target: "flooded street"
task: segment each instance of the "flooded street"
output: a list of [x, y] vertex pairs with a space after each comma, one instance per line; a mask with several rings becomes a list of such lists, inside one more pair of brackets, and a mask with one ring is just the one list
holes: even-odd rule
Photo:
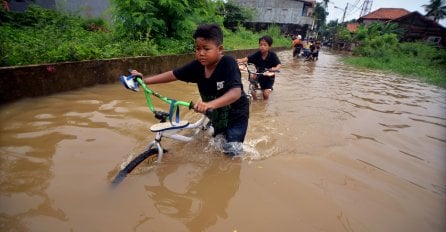
[[[153, 137], [148, 128], [156, 122], [146, 104], [142, 91], [137, 93], [127, 90], [119, 83], [97, 86], [40, 98], [26, 99], [0, 106], [0, 231], [286, 231], [417, 231], [446, 232], [446, 90], [393, 74], [351, 67], [342, 63], [339, 55], [323, 49], [316, 63], [305, 62], [301, 59], [292, 59], [290, 51], [277, 52], [284, 66], [276, 78], [274, 89], [268, 101], [255, 101], [251, 107], [250, 123], [245, 144], [246, 154], [233, 160], [212, 149], [207, 135], [199, 135], [196, 140], [186, 143], [164, 139], [162, 145], [170, 151], [163, 157], [163, 162], [155, 166], [140, 165], [116, 189], [110, 189], [110, 182], [123, 164], [143, 150]], [[178, 82], [151, 87], [161, 94], [179, 100], [196, 101], [199, 96], [194, 85]], [[182, 108], [182, 117], [194, 121], [199, 115]], [[168, 111], [168, 105], [155, 100], [156, 105]]]

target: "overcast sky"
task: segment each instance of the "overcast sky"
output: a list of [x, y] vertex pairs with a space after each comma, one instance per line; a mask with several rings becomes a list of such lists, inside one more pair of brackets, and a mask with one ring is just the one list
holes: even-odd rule
[[[348, 7], [347, 12], [345, 17], [345, 21], [359, 18], [364, 0], [330, 0], [328, 7], [329, 14], [327, 18], [327, 23], [332, 20], [336, 20], [337, 18], [340, 23], [342, 20], [343, 12], [348, 2]], [[422, 6], [422, 5], [429, 4], [430, 0], [372, 0], [371, 12], [380, 8], [403, 8], [411, 12], [417, 11], [423, 15], [427, 14]], [[439, 21], [442, 26], [446, 27], [446, 19]], [[319, 3], [323, 1], [318, 0]]]

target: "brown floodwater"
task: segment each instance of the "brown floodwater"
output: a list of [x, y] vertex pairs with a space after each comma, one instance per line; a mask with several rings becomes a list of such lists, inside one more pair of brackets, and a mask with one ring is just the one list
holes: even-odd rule
[[[416, 80], [388, 73], [356, 68], [343, 64], [340, 59], [341, 55], [324, 50], [315, 64], [291, 58], [291, 50], [277, 53], [285, 66], [276, 78], [275, 88], [267, 102], [257, 100], [252, 104], [248, 133], [244, 146], [247, 153], [233, 160], [214, 150], [206, 135], [198, 135], [195, 141], [187, 143], [163, 139], [163, 146], [169, 150], [161, 163], [154, 166], [141, 165], [113, 190], [109, 184], [122, 165], [140, 152], [153, 137], [148, 128], [156, 122], [147, 107], [142, 92], [130, 92], [118, 83], [91, 87], [39, 98], [25, 99], [0, 107], [0, 231], [270, 231], [446, 231], [446, 90], [422, 83]], [[194, 85], [179, 82], [153, 86], [156, 91], [178, 100], [198, 100], [198, 95]], [[183, 110], [182, 117], [192, 120], [198, 117], [194, 112]], [[157, 101], [156, 105], [167, 110], [168, 106]]]

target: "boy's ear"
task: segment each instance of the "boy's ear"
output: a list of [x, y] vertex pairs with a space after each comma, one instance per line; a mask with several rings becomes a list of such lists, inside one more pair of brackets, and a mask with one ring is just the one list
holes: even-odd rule
[[222, 53], [224, 49], [223, 45], [220, 45], [219, 48], [219, 53]]

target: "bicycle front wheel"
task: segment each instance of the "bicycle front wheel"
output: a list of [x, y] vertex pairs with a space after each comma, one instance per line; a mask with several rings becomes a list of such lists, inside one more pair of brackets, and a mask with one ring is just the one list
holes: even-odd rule
[[158, 160], [158, 149], [154, 148], [152, 148], [142, 153], [137, 156], [122, 169], [121, 169], [113, 180], [112, 182], [112, 186], [116, 186], [123, 181], [128, 174], [137, 166], [145, 160], [148, 162], [148, 165], [151, 165]]

